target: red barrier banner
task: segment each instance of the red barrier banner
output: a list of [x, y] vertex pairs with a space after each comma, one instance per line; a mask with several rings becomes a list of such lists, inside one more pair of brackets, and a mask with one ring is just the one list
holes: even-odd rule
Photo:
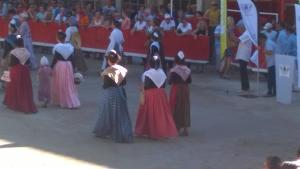
[[[209, 57], [210, 56], [209, 49], [209, 38], [205, 36], [195, 38], [189, 35], [185, 36], [178, 36], [173, 32], [166, 32], [163, 38], [163, 41], [165, 49], [165, 55], [170, 58], [174, 58], [178, 51], [182, 50], [185, 54], [187, 59], [192, 62], [204, 63], [208, 63]], [[111, 30], [99, 27], [88, 28], [86, 27], [80, 27], [80, 32], [82, 40], [82, 47], [94, 49], [100, 49], [104, 50], [107, 48], [109, 41], [109, 37]], [[30, 27], [33, 41], [37, 43], [43, 43], [47, 44], [52, 45], [56, 43], [56, 32], [60, 29], [65, 30], [65, 25], [60, 25], [53, 23], [29, 22]], [[144, 32], [138, 32], [132, 33], [129, 31], [123, 31], [125, 40], [124, 48], [125, 52], [133, 54], [143, 57], [147, 54], [147, 50], [146, 43], [148, 38]], [[8, 21], [0, 18], [0, 37], [5, 38], [8, 33]]]

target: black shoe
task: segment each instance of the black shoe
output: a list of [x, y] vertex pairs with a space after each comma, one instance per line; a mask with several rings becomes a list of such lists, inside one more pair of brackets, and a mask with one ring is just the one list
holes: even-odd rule
[[275, 95], [269, 92], [263, 97], [274, 97]]

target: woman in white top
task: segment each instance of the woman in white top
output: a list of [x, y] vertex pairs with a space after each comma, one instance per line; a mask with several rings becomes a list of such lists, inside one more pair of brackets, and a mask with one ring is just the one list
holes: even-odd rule
[[100, 11], [98, 11], [94, 14], [96, 15], [94, 16], [92, 21], [90, 25], [90, 27], [96, 27], [103, 26], [104, 19], [103, 16], [102, 16]]

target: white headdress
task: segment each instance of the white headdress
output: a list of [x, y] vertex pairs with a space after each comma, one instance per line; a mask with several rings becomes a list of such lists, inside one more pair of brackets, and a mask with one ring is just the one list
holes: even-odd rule
[[181, 51], [179, 51], [178, 54], [177, 54], [180, 59], [183, 60], [185, 57], [184, 53]]
[[49, 65], [49, 62], [46, 56], [43, 56], [40, 61], [40, 65], [45, 66], [45, 65]]

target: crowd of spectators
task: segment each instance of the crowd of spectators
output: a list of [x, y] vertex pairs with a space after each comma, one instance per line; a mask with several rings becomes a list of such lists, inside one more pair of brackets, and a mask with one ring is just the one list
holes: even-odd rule
[[41, 1], [33, 0], [2, 0], [0, 3], [0, 16], [7, 17], [12, 10], [17, 14], [23, 13], [27, 13], [29, 20], [36, 22], [44, 22], [42, 23], [54, 22], [61, 24], [67, 23], [69, 18], [75, 18], [77, 22], [78, 26], [87, 27], [100, 27], [109, 28], [113, 19], [117, 19], [122, 21], [122, 30], [131, 30], [131, 32], [139, 31], [143, 31], [150, 34], [156, 26], [162, 31], [174, 31], [178, 36], [187, 35], [192, 35], [196, 36], [209, 34], [209, 29], [213, 29], [218, 23], [219, 10], [216, 3], [214, 9], [210, 9], [206, 12], [197, 11], [195, 6], [188, 4], [185, 10], [180, 9], [178, 10], [174, 10], [172, 14], [169, 5], [165, 5], [152, 7], [145, 7], [144, 5], [140, 5], [138, 9], [133, 9], [129, 6], [123, 7], [121, 11], [118, 11], [111, 0], [107, 0], [106, 3], [101, 6], [95, 6], [95, 4], [90, 2], [81, 3], [80, 1], [71, 5], [66, 5], [63, 1], [57, 0], [45, 0]]

